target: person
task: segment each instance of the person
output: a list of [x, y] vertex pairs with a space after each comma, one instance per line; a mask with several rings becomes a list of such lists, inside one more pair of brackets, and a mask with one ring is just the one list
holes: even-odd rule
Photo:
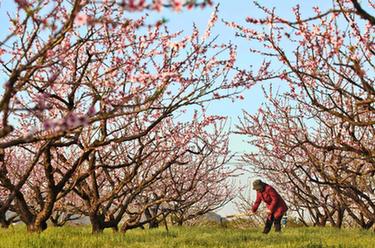
[[265, 234], [269, 233], [272, 227], [272, 224], [274, 224], [275, 230], [277, 232], [281, 232], [281, 219], [288, 209], [286, 203], [273, 187], [265, 183], [258, 179], [253, 182], [253, 189], [256, 190], [257, 194], [256, 200], [252, 208], [252, 212], [255, 213], [257, 210], [261, 202], [263, 201], [266, 203], [267, 211], [267, 217], [265, 225], [263, 232]]

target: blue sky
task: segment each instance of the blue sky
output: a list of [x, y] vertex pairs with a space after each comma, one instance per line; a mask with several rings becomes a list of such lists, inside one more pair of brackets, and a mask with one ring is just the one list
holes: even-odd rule
[[[246, 16], [259, 17], [261, 13], [250, 0], [216, 0], [215, 3], [219, 3], [219, 21], [212, 31], [213, 36], [219, 35], [218, 42], [226, 42], [230, 41], [238, 46], [238, 66], [242, 68], [247, 68], [251, 65], [256, 68], [262, 61], [262, 57], [249, 53], [249, 46], [257, 44], [250, 44], [243, 39], [234, 37], [234, 31], [222, 23], [221, 19], [228, 21], [234, 21], [246, 25], [245, 20]], [[209, 113], [224, 115], [230, 117], [230, 123], [234, 126], [238, 121], [238, 117], [241, 116], [242, 109], [252, 113], [256, 111], [264, 100], [263, 94], [259, 86], [244, 92], [245, 100], [236, 102], [226, 101], [211, 104], [208, 109]], [[166, 10], [160, 13], [151, 12], [150, 18], [160, 19], [165, 16], [169, 21], [167, 24], [171, 31], [178, 31], [183, 30], [187, 33], [191, 32], [193, 21], [200, 30], [204, 31], [213, 9], [211, 8], [196, 9], [179, 13]], [[286, 18], [293, 18], [291, 10], [296, 4], [302, 5], [302, 12], [303, 16], [310, 16], [312, 13], [312, 6], [318, 6], [324, 9], [330, 7], [331, 1], [323, 0], [315, 0], [303, 1], [289, 0], [287, 1], [279, 0], [258, 1], [268, 7], [275, 7], [278, 14]], [[4, 37], [8, 30], [6, 23], [9, 22], [5, 12], [14, 12], [14, 0], [0, 0], [0, 18], [1, 22], [0, 29], [0, 37]], [[231, 150], [240, 154], [251, 149], [243, 140], [244, 138], [237, 135], [232, 135], [230, 146]], [[224, 216], [235, 212], [233, 204], [229, 204], [218, 212]], [[250, 175], [246, 174], [240, 178], [240, 182], [243, 184], [248, 183]]]

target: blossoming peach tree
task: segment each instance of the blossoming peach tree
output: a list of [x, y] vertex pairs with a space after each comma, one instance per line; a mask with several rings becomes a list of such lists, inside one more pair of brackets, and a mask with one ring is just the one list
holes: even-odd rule
[[[292, 196], [304, 194], [295, 207], [300, 209], [309, 202], [319, 207], [312, 211], [323, 211], [320, 200], [322, 195], [329, 200], [328, 205], [335, 209], [325, 209], [326, 216], [334, 225], [342, 223], [344, 213], [364, 228], [369, 228], [375, 223], [374, 182], [374, 126], [375, 116], [374, 61], [374, 28], [375, 20], [371, 13], [375, 7], [372, 1], [339, 0], [335, 0], [331, 9], [325, 10], [318, 7], [313, 8], [315, 15], [303, 19], [300, 5], [293, 8], [294, 20], [288, 20], [277, 15], [276, 10], [256, 4], [261, 11], [265, 14], [264, 18], [247, 18], [250, 28], [233, 23], [227, 23], [236, 30], [238, 36], [261, 44], [263, 49], [255, 48], [250, 51], [268, 58], [268, 67], [265, 74], [270, 80], [277, 79], [281, 89], [276, 93], [271, 90], [264, 90], [269, 100], [256, 114], [245, 113], [239, 128], [239, 133], [247, 135], [258, 149], [258, 154], [245, 154], [244, 159], [256, 166], [255, 170], [281, 185], [288, 185], [285, 190], [298, 191], [288, 197], [293, 202]], [[329, 195], [320, 194], [318, 189], [329, 188]], [[337, 211], [339, 220], [335, 221], [331, 218]]]
[[[165, 7], [179, 11], [183, 8], [204, 7], [212, 4], [209, 0], [199, 1], [80, 1], [16, 0], [16, 12], [9, 15], [9, 33], [2, 38], [0, 45], [1, 74], [4, 81], [0, 101], [0, 147], [2, 151], [0, 178], [2, 192], [1, 211], [11, 210], [16, 212], [30, 231], [43, 231], [55, 208], [64, 209], [61, 204], [82, 201], [76, 204], [85, 204], [88, 216], [96, 216], [99, 224], [93, 222], [93, 232], [111, 226], [99, 217], [110, 218], [107, 213], [124, 199], [130, 204], [138, 193], [159, 178], [163, 171], [180, 161], [194, 161], [184, 158], [189, 151], [189, 139], [209, 140], [207, 127], [221, 120], [221, 116], [205, 116], [199, 121], [195, 116], [190, 124], [201, 123], [201, 129], [195, 132], [179, 131], [189, 113], [196, 111], [203, 113], [207, 102], [228, 98], [236, 99], [242, 87], [250, 87], [255, 83], [254, 78], [248, 78], [244, 72], [235, 68], [236, 50], [232, 44], [217, 44], [211, 36], [210, 31], [217, 19], [217, 8], [213, 13], [204, 33], [195, 28], [192, 34], [170, 33], [163, 22], [148, 23], [147, 17], [132, 19], [126, 18], [129, 11], [153, 10], [158, 11]], [[149, 170], [157, 173], [149, 179], [145, 178], [130, 187], [131, 183]], [[133, 148], [116, 155], [114, 147], [123, 147], [127, 144]], [[117, 224], [128, 208], [123, 208], [116, 218]], [[118, 185], [129, 186], [128, 190], [112, 186], [119, 179]], [[159, 153], [161, 161], [153, 162]], [[99, 200], [89, 203], [86, 198]], [[159, 150], [166, 145], [166, 151]], [[170, 156], [164, 153], [171, 150]], [[166, 124], [170, 129], [163, 128]]]

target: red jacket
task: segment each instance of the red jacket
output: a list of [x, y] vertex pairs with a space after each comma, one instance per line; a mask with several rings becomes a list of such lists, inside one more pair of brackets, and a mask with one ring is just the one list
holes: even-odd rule
[[288, 209], [286, 203], [276, 191], [274, 188], [269, 185], [266, 184], [263, 192], [257, 192], [257, 195], [256, 200], [252, 208], [252, 212], [256, 212], [261, 202], [263, 201], [266, 203], [267, 209], [271, 210], [271, 215], [274, 215], [275, 218], [280, 218], [287, 210]]

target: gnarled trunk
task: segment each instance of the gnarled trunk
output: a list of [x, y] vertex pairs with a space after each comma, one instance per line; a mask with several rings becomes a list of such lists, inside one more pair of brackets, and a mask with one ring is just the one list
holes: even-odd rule
[[40, 232], [44, 231], [47, 227], [47, 221], [51, 215], [54, 205], [56, 198], [55, 192], [51, 192], [47, 199], [44, 203], [42, 210], [38, 213], [35, 214], [31, 212], [22, 194], [19, 191], [16, 197], [15, 206], [16, 210], [22, 221], [26, 224], [28, 232]]
[[27, 224], [27, 231], [30, 232], [34, 232], [39, 233], [45, 230], [46, 228], [47, 230], [47, 224], [46, 222], [42, 222], [38, 221], [39, 222], [30, 223], [32, 224]]
[[105, 227], [104, 224], [104, 216], [101, 215], [96, 213], [90, 213], [89, 216], [92, 228], [92, 234], [96, 234], [103, 233]]
[[0, 214], [0, 220], [1, 228], [8, 228], [11, 222], [12, 221], [9, 221], [6, 217], [6, 211], [1, 211]]

